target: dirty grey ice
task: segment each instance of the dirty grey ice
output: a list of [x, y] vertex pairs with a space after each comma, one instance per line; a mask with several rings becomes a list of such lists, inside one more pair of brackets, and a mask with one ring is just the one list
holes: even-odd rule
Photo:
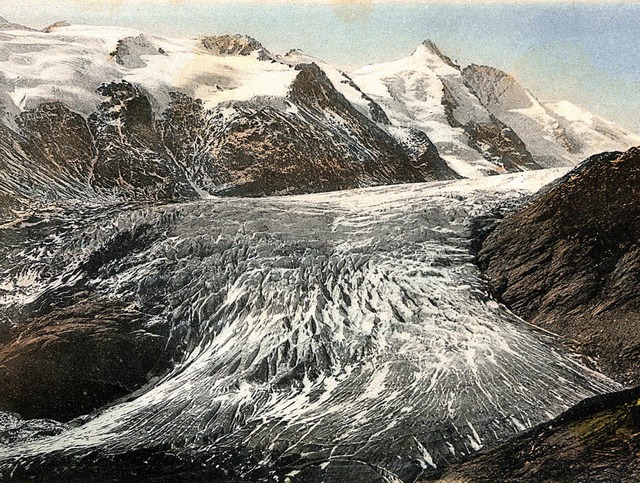
[[[9, 289], [0, 301], [3, 318], [52, 297], [81, 296], [86, 291], [132, 307], [154, 307], [147, 326], [168, 325], [177, 359], [173, 368], [132, 396], [66, 425], [44, 420], [20, 427], [8, 414], [0, 418], [2, 436], [13, 444], [0, 446], [0, 467], [3, 471], [48, 460], [69, 463], [84, 454], [125, 455], [143, 449], [170, 448], [173, 454], [230, 465], [238, 478], [285, 480], [301, 476], [310, 481], [349, 475], [352, 481], [408, 481], [552, 417], [584, 398], [612, 389], [615, 384], [579, 364], [555, 344], [553, 336], [526, 324], [488, 296], [471, 251], [472, 226], [478, 219], [503, 213], [564, 170], [549, 170], [473, 180], [390, 186], [321, 194], [257, 199], [214, 198], [177, 204], [127, 204], [107, 209], [85, 205], [54, 210], [33, 223], [19, 222], [5, 229], [0, 271]], [[95, 263], [97, 253], [111, 253], [105, 264]]]

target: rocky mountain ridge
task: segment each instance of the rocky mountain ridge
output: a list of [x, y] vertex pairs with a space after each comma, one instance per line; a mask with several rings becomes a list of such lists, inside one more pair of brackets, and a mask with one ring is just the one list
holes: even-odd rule
[[554, 102], [541, 102], [527, 89], [520, 84], [513, 76], [492, 67], [471, 64], [461, 71], [465, 81], [489, 111], [499, 120], [512, 128], [526, 145], [534, 158], [542, 167], [571, 166], [590, 156], [601, 152], [626, 149], [640, 143], [638, 137], [631, 133], [598, 116], [585, 112], [576, 106], [566, 101]]

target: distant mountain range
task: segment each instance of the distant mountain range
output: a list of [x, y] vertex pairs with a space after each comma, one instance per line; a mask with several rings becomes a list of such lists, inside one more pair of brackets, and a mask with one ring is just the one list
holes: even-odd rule
[[543, 104], [509, 75], [491, 67], [471, 65], [461, 70], [430, 41], [423, 42], [409, 57], [393, 62], [368, 66], [348, 73], [294, 49], [283, 55], [272, 53], [254, 39], [240, 35], [209, 36], [192, 39], [171, 39], [120, 28], [73, 26], [60, 22], [39, 31], [1, 20], [0, 25], [0, 153], [0, 169], [6, 174], [0, 182], [4, 211], [23, 208], [30, 203], [82, 198], [167, 200], [230, 194], [253, 196], [321, 191], [385, 184], [473, 177], [506, 172], [571, 165], [596, 152], [640, 144], [640, 137], [565, 101]]

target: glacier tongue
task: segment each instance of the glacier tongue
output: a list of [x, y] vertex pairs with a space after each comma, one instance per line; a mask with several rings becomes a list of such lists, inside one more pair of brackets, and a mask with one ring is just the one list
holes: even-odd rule
[[[70, 472], [80, 469], [85, 455], [99, 459], [157, 448], [187, 460], [205, 457], [205, 467], [226, 464], [227, 476], [251, 479], [264, 474], [301, 481], [350, 479], [354, 481], [413, 481], [418, 474], [444, 465], [552, 417], [582, 399], [616, 386], [610, 381], [578, 364], [555, 344], [553, 337], [534, 329], [488, 297], [470, 251], [470, 225], [475, 218], [504, 210], [561, 172], [556, 170], [461, 181], [396, 186], [286, 198], [222, 199], [124, 210], [99, 220], [88, 210], [84, 221], [78, 214], [57, 214], [47, 257], [54, 260], [68, 253], [81, 258], [105, 244], [106, 232], [125, 232], [143, 221], [152, 227], [134, 253], [115, 257], [90, 276], [74, 264], [52, 263], [51, 273], [32, 273], [39, 291], [29, 299], [47, 297], [47, 285], [76, 284], [80, 278], [91, 292], [132, 304], [170, 323], [186, 350], [182, 361], [138, 397], [115, 404], [51, 436], [33, 437], [0, 448], [0, 474], [29, 474], [33, 462], [61, 461]], [[26, 257], [22, 267], [0, 267], [10, 285], [31, 263]], [[220, 455], [237, 453], [252, 464], [230, 463]], [[2, 249], [24, 251], [21, 245]]]

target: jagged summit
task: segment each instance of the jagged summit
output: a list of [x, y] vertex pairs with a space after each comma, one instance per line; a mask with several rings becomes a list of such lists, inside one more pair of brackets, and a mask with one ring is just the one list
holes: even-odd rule
[[426, 39], [420, 44], [423, 46], [433, 53], [439, 56], [443, 55], [439, 48], [432, 40], [428, 39]]
[[434, 55], [442, 60], [447, 64], [459, 70], [459, 66], [454, 62], [447, 56], [443, 54], [439, 47], [432, 40], [428, 39], [422, 42], [414, 51], [412, 55], [414, 57], [421, 57], [425, 55], [425, 54]]
[[5, 24], [9, 23], [9, 21], [3, 17], [0, 16], [0, 24]]
[[249, 36], [241, 34], [231, 35], [204, 36], [200, 38], [201, 45], [206, 49], [218, 55], [236, 55], [247, 56], [257, 51], [259, 60], [274, 60], [273, 55], [257, 40]]

